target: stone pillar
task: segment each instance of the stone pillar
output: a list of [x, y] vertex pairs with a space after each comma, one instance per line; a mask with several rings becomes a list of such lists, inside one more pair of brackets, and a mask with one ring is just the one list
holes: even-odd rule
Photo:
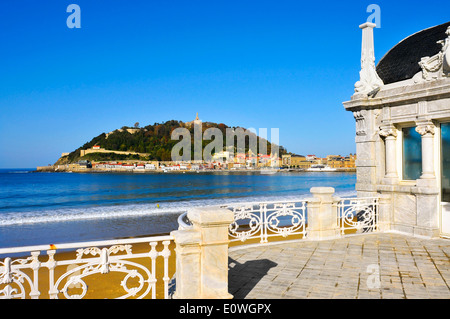
[[[379, 135], [379, 128], [378, 119], [381, 112], [380, 110], [366, 110], [364, 109], [353, 113], [356, 121], [356, 136], [355, 140], [357, 157], [356, 162], [356, 167], [357, 181], [355, 187], [359, 198], [360, 197], [369, 197], [376, 196], [377, 192], [376, 186], [379, 180], [384, 177], [384, 146]], [[379, 165], [378, 154], [383, 154], [382, 166]], [[381, 153], [379, 149], [382, 147]]]
[[[192, 285], [195, 287], [190, 288], [182, 287], [183, 294], [176, 294], [176, 298], [190, 298], [213, 299], [229, 299], [234, 297], [228, 291], [228, 248], [229, 240], [228, 233], [229, 225], [234, 221], [234, 215], [232, 211], [216, 207], [208, 208], [197, 208], [189, 210], [187, 216], [194, 226], [191, 229], [177, 232], [189, 232], [178, 236], [188, 235], [192, 236], [192, 240], [185, 240], [185, 242], [192, 243], [196, 243], [198, 238], [200, 238], [199, 247], [199, 256], [194, 248], [191, 255], [188, 259], [187, 255], [180, 256], [186, 260], [180, 267], [187, 267], [188, 271], [179, 268], [177, 263], [177, 293], [180, 285]], [[178, 271], [186, 275], [178, 281]], [[199, 283], [200, 292], [195, 286]]]
[[384, 180], [386, 184], [394, 184], [398, 183], [397, 163], [396, 148], [397, 138], [397, 130], [394, 125], [390, 124], [389, 125], [385, 125], [380, 128], [380, 136], [385, 137], [385, 175]]
[[422, 175], [417, 181], [417, 187], [413, 188], [412, 192], [416, 197], [416, 224], [414, 227], [414, 235], [429, 237], [438, 237], [440, 229], [439, 224], [439, 208], [440, 203], [439, 198], [440, 191], [438, 187], [434, 164], [435, 159], [434, 144], [435, 125], [429, 119], [422, 119], [416, 122], [416, 130], [422, 137]]
[[171, 234], [174, 238], [176, 245], [175, 251], [176, 253], [176, 290], [173, 296], [174, 299], [196, 299], [201, 298], [201, 294], [202, 290], [201, 285], [201, 250], [200, 246], [201, 242], [201, 233], [196, 230], [190, 229], [188, 230], [180, 230], [171, 232]]
[[339, 234], [336, 199], [333, 195], [335, 193], [335, 189], [330, 187], [315, 187], [310, 190], [314, 197], [308, 201], [307, 212], [308, 210], [307, 233], [307, 240], [322, 240], [336, 238], [340, 235]]
[[434, 166], [434, 138], [435, 128], [434, 124], [430, 121], [417, 122], [416, 130], [422, 137], [422, 172], [421, 179], [436, 179], [435, 173]]
[[389, 194], [379, 194], [378, 196], [379, 200], [378, 213], [378, 221], [379, 229], [382, 233], [383, 232], [391, 230], [391, 225], [393, 222], [393, 209], [392, 200], [393, 194], [391, 193], [387, 193]]

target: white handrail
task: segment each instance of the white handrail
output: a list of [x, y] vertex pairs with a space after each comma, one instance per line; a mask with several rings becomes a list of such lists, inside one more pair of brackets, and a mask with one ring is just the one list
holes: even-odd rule
[[186, 212], [182, 214], [178, 217], [178, 220], [179, 230], [184, 230], [189, 229], [193, 227], [193, 225], [189, 224], [187, 224], [184, 220], [186, 217], [187, 219], [187, 212]]
[[51, 244], [44, 245], [26, 246], [21, 247], [1, 248], [0, 251], [0, 255], [10, 253], [15, 253], [37, 251], [67, 249], [79, 248], [83, 247], [106, 246], [124, 244], [129, 244], [147, 242], [154, 242], [159, 241], [174, 240], [173, 236], [167, 235], [165, 236], [159, 236], [147, 237], [135, 238], [119, 239], [99, 241], [79, 242], [73, 243]]

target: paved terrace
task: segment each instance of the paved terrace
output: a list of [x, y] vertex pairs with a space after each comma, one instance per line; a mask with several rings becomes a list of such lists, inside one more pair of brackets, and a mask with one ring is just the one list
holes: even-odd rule
[[391, 233], [378, 233], [366, 235], [351, 236], [340, 239], [317, 242], [304, 241], [234, 249], [230, 249], [229, 258], [229, 291], [237, 299], [261, 299], [294, 298], [328, 299], [332, 298], [345, 299], [381, 298], [396, 299], [416, 299], [441, 298], [450, 299], [450, 240], [442, 239], [424, 239]]

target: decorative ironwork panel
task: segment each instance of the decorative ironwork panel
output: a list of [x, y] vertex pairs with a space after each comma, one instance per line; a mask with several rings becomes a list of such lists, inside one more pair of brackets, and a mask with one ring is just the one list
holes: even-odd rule
[[342, 235], [349, 233], [364, 233], [373, 232], [378, 230], [378, 198], [350, 198], [348, 199], [342, 199], [338, 204], [338, 218], [340, 230]]
[[[36, 246], [30, 247], [0, 249], [0, 255], [31, 254], [28, 258], [15, 258], [7, 257], [0, 261], [0, 299], [29, 298], [37, 299], [43, 294], [52, 299], [64, 298], [71, 299], [78, 299], [85, 298], [88, 292], [95, 290], [95, 298], [110, 298], [110, 295], [103, 295], [99, 292], [109, 293], [118, 299], [132, 298], [141, 299], [145, 297], [156, 298], [156, 286], [159, 280], [163, 288], [163, 298], [169, 298], [169, 285], [170, 277], [173, 273], [169, 273], [169, 258], [171, 254], [170, 246], [173, 241], [173, 236], [161, 236], [136, 239], [130, 239], [69, 244]], [[96, 281], [94, 276], [100, 276]], [[41, 262], [39, 258], [47, 260]], [[156, 272], [163, 271], [162, 275]], [[60, 253], [60, 249], [65, 251]]]
[[306, 201], [296, 201], [294, 202], [272, 202], [260, 203], [236, 204], [221, 206], [233, 211], [235, 219], [229, 226], [229, 235], [232, 241], [239, 241], [244, 242], [250, 239], [259, 238], [261, 243], [267, 243], [269, 237], [281, 236], [285, 238], [294, 235], [305, 235], [306, 229]]

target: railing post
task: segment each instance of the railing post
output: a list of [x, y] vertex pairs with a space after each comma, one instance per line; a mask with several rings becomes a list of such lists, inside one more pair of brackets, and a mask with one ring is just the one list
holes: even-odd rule
[[321, 240], [335, 238], [339, 237], [338, 216], [336, 199], [333, 195], [335, 191], [334, 188], [328, 187], [313, 187], [310, 191], [314, 197], [308, 201], [307, 212], [308, 210], [307, 219], [308, 217], [307, 226], [307, 239], [312, 240]]
[[176, 244], [175, 253], [176, 251], [176, 290], [173, 296], [174, 299], [196, 299], [201, 298], [201, 251], [200, 247], [201, 239], [201, 233], [197, 230], [189, 229], [187, 230], [180, 230], [171, 232], [172, 235]]
[[[227, 209], [216, 207], [210, 207], [206, 208], [196, 208], [189, 210], [187, 216], [194, 226], [188, 230], [173, 231], [171, 235], [175, 236], [177, 265], [176, 274], [176, 290], [174, 298], [191, 299], [197, 298], [206, 299], [229, 299], [233, 297], [228, 291], [228, 246], [229, 242], [228, 231], [228, 227], [234, 221], [234, 216], [233, 212]], [[187, 250], [189, 246], [191, 250]]]

